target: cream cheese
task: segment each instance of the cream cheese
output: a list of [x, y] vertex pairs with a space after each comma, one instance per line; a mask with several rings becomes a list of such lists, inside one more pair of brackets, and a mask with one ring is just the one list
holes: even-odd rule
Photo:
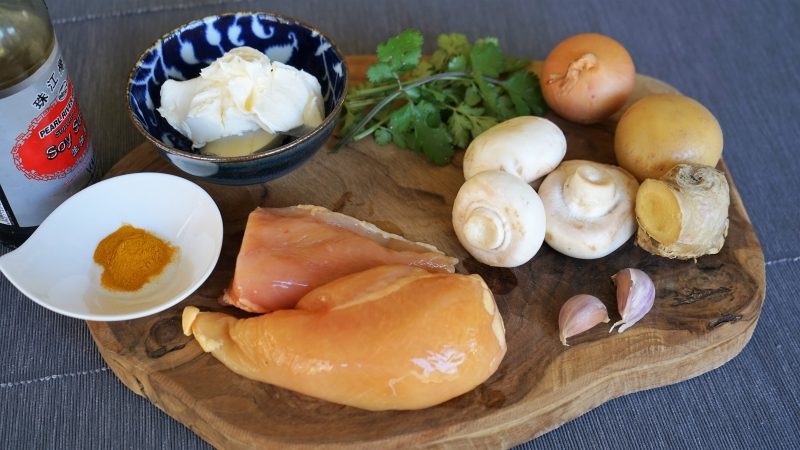
[[[319, 125], [323, 118], [323, 104], [320, 85], [317, 79], [306, 72], [285, 64], [271, 60], [264, 54], [250, 47], [240, 47], [231, 50], [201, 71], [200, 77], [185, 81], [168, 80], [161, 86], [161, 105], [158, 110], [168, 123], [192, 141], [195, 148], [205, 147], [207, 143], [234, 136], [258, 135], [262, 138], [248, 141], [255, 143], [281, 141], [270, 137], [300, 127], [312, 129]], [[241, 154], [247, 151], [239, 149], [236, 153]], [[215, 153], [220, 153], [218, 144]]]

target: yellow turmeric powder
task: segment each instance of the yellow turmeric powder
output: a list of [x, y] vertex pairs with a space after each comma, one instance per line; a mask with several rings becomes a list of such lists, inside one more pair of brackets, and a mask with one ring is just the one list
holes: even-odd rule
[[152, 278], [160, 274], [171, 261], [176, 251], [175, 247], [145, 230], [125, 224], [103, 239], [98, 245], [94, 253], [93, 260], [104, 268], [101, 278], [101, 284], [108, 289], [119, 291], [135, 291], [141, 288]]

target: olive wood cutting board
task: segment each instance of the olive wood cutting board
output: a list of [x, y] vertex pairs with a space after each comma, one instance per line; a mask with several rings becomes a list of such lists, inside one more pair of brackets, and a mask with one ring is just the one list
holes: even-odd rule
[[[221, 255], [212, 276], [193, 294], [177, 306], [150, 317], [122, 322], [88, 322], [89, 328], [104, 359], [124, 384], [219, 448], [293, 447], [302, 448], [350, 448], [354, 446], [385, 448], [432, 447], [504, 448], [532, 439], [616, 397], [689, 379], [718, 367], [735, 357], [745, 347], [755, 328], [765, 296], [764, 257], [729, 171], [720, 163], [731, 185], [730, 230], [722, 252], [693, 261], [674, 261], [650, 255], [629, 242], [612, 254], [599, 260], [579, 260], [563, 256], [544, 245], [533, 260], [515, 269], [492, 268], [475, 262], [459, 244], [451, 226], [451, 206], [464, 177], [458, 163], [436, 168], [411, 151], [379, 146], [367, 138], [334, 153], [325, 148], [297, 171], [270, 183], [239, 187], [198, 183], [214, 198], [222, 213], [225, 233]], [[497, 372], [479, 388], [438, 406], [418, 411], [371, 412], [333, 404], [235, 375], [181, 332], [181, 312], [188, 305], [246, 316], [216, 302], [231, 279], [248, 213], [258, 206], [281, 207], [297, 204], [315, 204], [365, 220], [413, 240], [428, 242], [461, 259], [458, 271], [481, 274], [493, 291], [505, 322], [508, 351]], [[577, 293], [592, 293], [607, 305], [612, 323], [619, 319], [611, 275], [625, 267], [638, 267], [651, 275], [658, 290], [654, 308], [644, 319], [622, 334], [609, 333], [605, 324], [570, 339], [570, 348], [559, 343], [557, 320], [562, 302]], [[594, 126], [575, 125], [550, 115], [568, 137], [567, 158], [613, 163], [613, 120]], [[141, 144], [120, 161], [107, 176], [146, 171], [177, 173], [149, 144]], [[670, 86], [652, 78], [638, 76], [634, 98], [657, 92], [675, 92]], [[370, 57], [348, 57], [351, 82], [362, 80]]]

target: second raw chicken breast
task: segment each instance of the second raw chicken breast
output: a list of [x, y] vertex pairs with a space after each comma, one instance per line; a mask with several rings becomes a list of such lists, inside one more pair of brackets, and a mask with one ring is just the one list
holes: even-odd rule
[[250, 312], [261, 313], [293, 307], [302, 296], [315, 288], [340, 277], [382, 265], [400, 264], [418, 267], [434, 272], [453, 272], [457, 259], [445, 255], [431, 245], [409, 241], [399, 236], [384, 232], [372, 224], [317, 206], [300, 205], [286, 208], [258, 208], [249, 215], [231, 286], [224, 293], [222, 302]]

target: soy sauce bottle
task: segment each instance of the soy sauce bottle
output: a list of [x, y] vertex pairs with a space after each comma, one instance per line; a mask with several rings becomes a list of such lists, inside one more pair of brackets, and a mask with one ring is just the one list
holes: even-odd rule
[[42, 0], [0, 0], [0, 243], [13, 248], [25, 241], [42, 221], [60, 204], [70, 196], [92, 182], [95, 169], [93, 150], [45, 4]]

